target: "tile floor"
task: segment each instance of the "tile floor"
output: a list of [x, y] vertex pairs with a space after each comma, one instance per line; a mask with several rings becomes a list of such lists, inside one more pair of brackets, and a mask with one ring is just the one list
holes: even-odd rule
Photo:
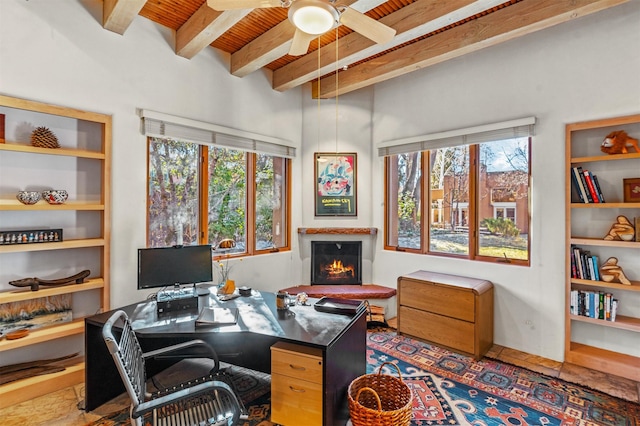
[[[84, 400], [84, 385], [81, 384], [67, 388], [18, 404], [0, 410], [0, 426], [83, 426], [104, 416], [128, 405], [128, 399], [123, 394], [89, 414], [78, 408]], [[571, 382], [583, 384], [587, 381], [592, 388], [620, 398], [640, 403], [640, 383], [620, 377], [610, 375], [569, 364], [565, 364], [521, 352], [508, 348], [495, 345], [486, 356]], [[388, 325], [396, 326], [392, 318]]]

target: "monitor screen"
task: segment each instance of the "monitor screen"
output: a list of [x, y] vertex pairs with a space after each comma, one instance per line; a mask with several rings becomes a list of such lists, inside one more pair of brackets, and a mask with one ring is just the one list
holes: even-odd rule
[[212, 250], [211, 245], [198, 245], [194, 246], [179, 246], [160, 248], [146, 248], [138, 249], [138, 289], [143, 289], [184, 284], [193, 284], [212, 281]]

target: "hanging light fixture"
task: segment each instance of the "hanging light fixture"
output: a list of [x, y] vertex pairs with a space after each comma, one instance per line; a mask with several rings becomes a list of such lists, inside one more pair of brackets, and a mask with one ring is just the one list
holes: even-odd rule
[[288, 14], [289, 19], [293, 24], [297, 28], [306, 33], [312, 35], [318, 35], [323, 34], [338, 24], [340, 17], [338, 10], [331, 4], [318, 0], [298, 0], [293, 2], [289, 9]]

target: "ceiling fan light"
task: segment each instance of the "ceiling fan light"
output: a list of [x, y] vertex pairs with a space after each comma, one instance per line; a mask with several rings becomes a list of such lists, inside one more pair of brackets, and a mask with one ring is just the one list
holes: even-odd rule
[[334, 27], [339, 17], [337, 10], [331, 5], [321, 2], [300, 0], [292, 4], [289, 10], [289, 18], [296, 27], [307, 34], [318, 35], [322, 34]]

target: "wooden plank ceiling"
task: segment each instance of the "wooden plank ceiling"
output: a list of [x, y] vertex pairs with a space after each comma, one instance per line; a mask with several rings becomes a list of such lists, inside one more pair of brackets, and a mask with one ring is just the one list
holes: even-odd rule
[[339, 0], [337, 4], [349, 6], [395, 29], [395, 38], [389, 43], [379, 45], [344, 26], [332, 30], [312, 41], [308, 54], [301, 56], [287, 55], [295, 27], [287, 20], [287, 8], [251, 9], [216, 11], [207, 6], [206, 0], [103, 0], [103, 27], [122, 35], [135, 19], [146, 18], [175, 31], [174, 48], [177, 55], [190, 59], [206, 48], [220, 49], [230, 55], [230, 73], [241, 78], [262, 68], [271, 70], [273, 90], [284, 91], [312, 81], [313, 97], [331, 98], [481, 49], [624, 3], [630, 0], [428, 0]]

